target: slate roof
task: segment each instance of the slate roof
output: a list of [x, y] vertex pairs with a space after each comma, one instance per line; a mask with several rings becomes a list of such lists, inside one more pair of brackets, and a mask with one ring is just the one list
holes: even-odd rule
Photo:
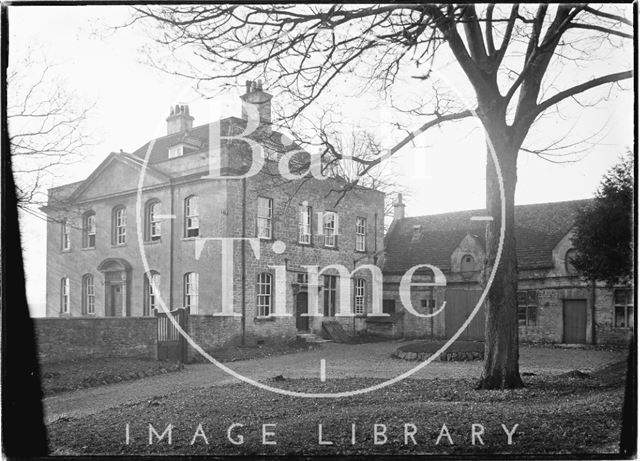
[[[210, 124], [207, 123], [188, 130], [157, 138], [146, 143], [134, 151], [133, 155], [138, 157], [144, 159], [150, 144], [153, 142], [152, 148], [148, 162], [152, 164], [168, 159], [168, 149], [173, 146], [183, 141], [189, 143], [196, 139], [201, 142], [200, 152], [208, 149], [209, 145], [209, 128]], [[276, 131], [267, 130], [261, 126], [247, 137], [277, 152], [284, 152], [297, 147], [294, 143], [286, 147], [282, 142], [282, 134]], [[247, 121], [237, 117], [227, 117], [219, 121], [220, 125], [220, 133], [222, 136], [241, 135], [246, 126]]]
[[[445, 271], [450, 270], [450, 257], [467, 233], [477, 237], [484, 245], [484, 231], [486, 223], [481, 221], [471, 221], [470, 217], [487, 215], [485, 210], [468, 210], [456, 212], [405, 218], [396, 222], [385, 239], [385, 255], [383, 271], [389, 273], [403, 273], [414, 265], [428, 263], [436, 266]], [[576, 210], [587, 204], [592, 200], [581, 200], [515, 206], [517, 264], [520, 269], [536, 269], [553, 267], [552, 250], [573, 226]]]

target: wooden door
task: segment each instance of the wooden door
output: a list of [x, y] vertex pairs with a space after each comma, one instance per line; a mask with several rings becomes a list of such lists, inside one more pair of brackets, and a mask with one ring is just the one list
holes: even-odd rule
[[121, 284], [111, 285], [111, 308], [110, 310], [111, 316], [121, 316], [123, 307], [123, 288]]
[[[481, 294], [481, 290], [471, 289], [447, 289], [445, 297], [447, 304], [444, 310], [445, 320], [445, 333], [447, 338], [452, 337], [461, 327], [471, 314]], [[484, 340], [485, 330], [485, 322], [484, 305], [457, 339], [476, 340]]]
[[587, 315], [587, 304], [586, 300], [564, 300], [563, 305], [563, 342], [569, 344], [582, 344], [586, 343]]
[[302, 314], [306, 314], [308, 311], [308, 294], [305, 292], [301, 292], [297, 294], [296, 303], [296, 327], [298, 331], [305, 332], [309, 331], [309, 316], [302, 316]]

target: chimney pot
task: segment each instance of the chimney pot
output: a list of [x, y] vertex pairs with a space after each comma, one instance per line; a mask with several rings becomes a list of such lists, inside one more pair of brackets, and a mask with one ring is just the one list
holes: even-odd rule
[[397, 199], [395, 203], [394, 204], [394, 220], [397, 220], [404, 219], [405, 215], [405, 205], [403, 201], [402, 193], [398, 193]]
[[192, 129], [194, 118], [189, 113], [188, 105], [180, 105], [176, 104], [175, 106], [171, 106], [169, 116], [166, 120], [167, 124], [167, 135], [186, 131]]
[[241, 96], [242, 104], [242, 117], [245, 121], [249, 119], [249, 114], [254, 114], [256, 109], [258, 112], [260, 125], [267, 125], [271, 124], [271, 103], [272, 95], [269, 94], [263, 91], [262, 80], [254, 81], [247, 80], [245, 84], [247, 92]]

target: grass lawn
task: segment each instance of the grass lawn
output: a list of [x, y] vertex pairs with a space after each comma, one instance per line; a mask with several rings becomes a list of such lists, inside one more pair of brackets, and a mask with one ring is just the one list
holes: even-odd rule
[[92, 359], [46, 364], [41, 365], [41, 379], [44, 396], [48, 396], [63, 392], [84, 388], [94, 387], [118, 382], [138, 379], [159, 374], [178, 371], [182, 369], [182, 364], [175, 362], [133, 358], [96, 358]]
[[[118, 454], [122, 455], [171, 454], [198, 455], [206, 454], [247, 455], [301, 454], [318, 455], [354, 454], [396, 454], [581, 453], [609, 453], [617, 451], [624, 389], [625, 363], [618, 363], [590, 375], [570, 373], [553, 376], [527, 376], [525, 388], [511, 391], [476, 391], [472, 380], [408, 380], [369, 394], [339, 399], [312, 399], [288, 397], [240, 384], [174, 392], [169, 395], [108, 410], [93, 416], [58, 420], [48, 426], [50, 451], [55, 454]], [[354, 378], [322, 382], [310, 379], [269, 382], [275, 386], [310, 392], [324, 392], [372, 385], [372, 380]], [[172, 445], [166, 439], [149, 445], [149, 423], [160, 434], [171, 424]], [[375, 445], [374, 424], [385, 425], [387, 442]], [[471, 432], [473, 423], [483, 426], [482, 442], [471, 445]], [[415, 446], [411, 438], [405, 439], [405, 424], [415, 424]], [[232, 428], [232, 437], [237, 443], [243, 435], [242, 444], [235, 445], [227, 439], [227, 431], [233, 423], [245, 425]], [[276, 440], [276, 445], [262, 444], [262, 425], [275, 424], [267, 427], [267, 441]], [[318, 424], [323, 424], [323, 441], [331, 441], [334, 445], [319, 445]], [[509, 445], [502, 424], [513, 431], [513, 443]], [[435, 445], [445, 423], [453, 445], [445, 435]], [[125, 428], [129, 424], [130, 445], [125, 443]], [[356, 424], [356, 443], [352, 444], [352, 424]], [[200, 423], [203, 430], [191, 445]]]

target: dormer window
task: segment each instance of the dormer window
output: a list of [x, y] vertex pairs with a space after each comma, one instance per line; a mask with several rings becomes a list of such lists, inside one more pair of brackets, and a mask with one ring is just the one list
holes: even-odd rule
[[169, 148], [168, 152], [168, 156], [169, 158], [173, 158], [181, 156], [184, 154], [184, 146], [183, 144], [179, 144]]

